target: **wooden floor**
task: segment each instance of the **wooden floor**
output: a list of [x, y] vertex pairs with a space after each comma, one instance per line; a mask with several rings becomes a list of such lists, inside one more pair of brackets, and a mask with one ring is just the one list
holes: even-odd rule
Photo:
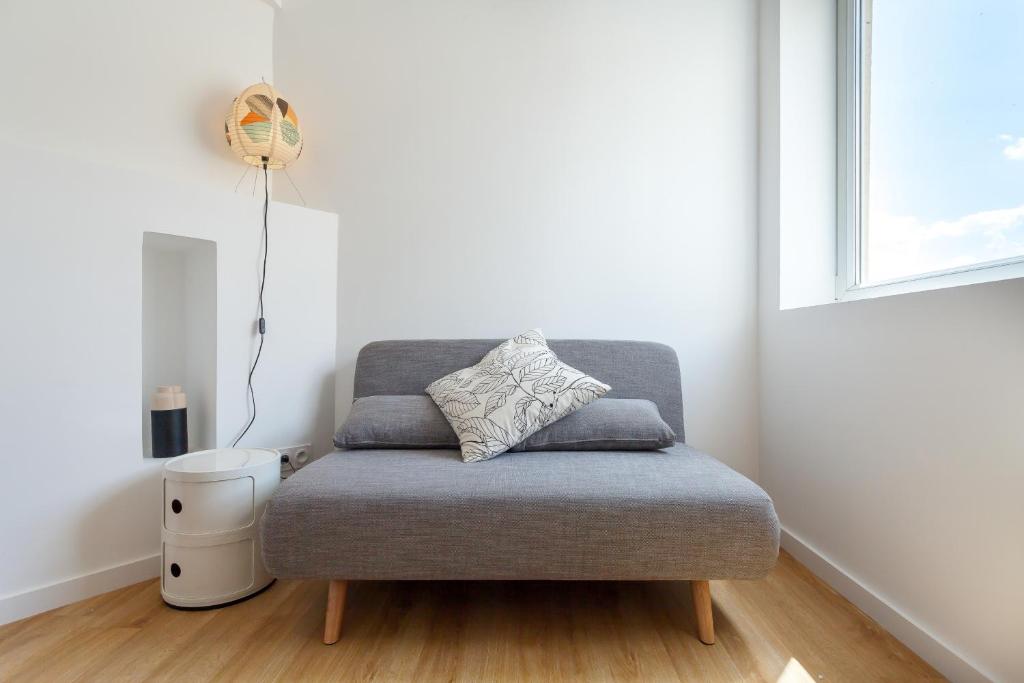
[[179, 612], [163, 605], [154, 579], [0, 628], [0, 680], [83, 681], [325, 680], [346, 681], [694, 681], [883, 681], [942, 680], [934, 670], [784, 553], [776, 570], [765, 581], [712, 582], [718, 643], [708, 647], [697, 641], [689, 587], [686, 582], [638, 583], [440, 582], [350, 582], [342, 640], [331, 647], [321, 643], [326, 582], [280, 581], [261, 596], [225, 609], [201, 612]]

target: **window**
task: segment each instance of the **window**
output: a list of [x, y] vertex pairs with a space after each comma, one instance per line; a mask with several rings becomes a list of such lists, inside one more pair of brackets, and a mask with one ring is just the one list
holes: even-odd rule
[[1024, 1], [1012, 0], [841, 0], [839, 28], [839, 194], [837, 281], [839, 298], [855, 298], [866, 289], [894, 287], [910, 290], [1024, 276], [1024, 39]]

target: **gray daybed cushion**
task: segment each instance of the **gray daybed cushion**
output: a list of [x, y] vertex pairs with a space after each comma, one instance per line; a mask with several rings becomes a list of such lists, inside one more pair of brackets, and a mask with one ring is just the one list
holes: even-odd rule
[[[639, 398], [651, 400], [657, 405], [661, 416], [676, 434], [678, 442], [686, 442], [679, 363], [674, 350], [665, 344], [637, 341], [597, 340], [547, 340], [550, 348], [560, 360], [593, 376], [613, 387], [605, 398]], [[425, 387], [439, 377], [478, 362], [501, 341], [496, 339], [458, 340], [423, 340], [374, 341], [360, 349], [355, 367], [353, 391], [353, 399], [378, 395], [421, 395]]]
[[676, 439], [674, 432], [661, 417], [655, 404], [651, 401], [643, 399], [616, 399], [602, 398], [588, 405], [535, 433], [524, 442], [511, 449], [513, 451], [527, 451], [654, 450], [672, 446]]
[[347, 419], [334, 436], [335, 447], [350, 449], [411, 448], [459, 448], [458, 438], [434, 401], [427, 395], [385, 395], [360, 398], [354, 402]]
[[[602, 398], [533, 434], [524, 442], [514, 447], [512, 451], [563, 450], [653, 450], [671, 446], [675, 441], [675, 433], [661, 417], [655, 404], [646, 399], [612, 399]], [[337, 447], [350, 449], [415, 448], [459, 448], [459, 441], [443, 414], [430, 397], [419, 395], [373, 396], [359, 399], [354, 403], [348, 419], [335, 436], [334, 442]]]
[[617, 580], [756, 578], [766, 575], [776, 562], [780, 528], [770, 498], [757, 485], [706, 454], [679, 444], [661, 451], [530, 452], [464, 466], [458, 450], [423, 450], [335, 451], [309, 465], [280, 485], [263, 518], [263, 557], [270, 572], [278, 577], [363, 580], [439, 580], [540, 579]]

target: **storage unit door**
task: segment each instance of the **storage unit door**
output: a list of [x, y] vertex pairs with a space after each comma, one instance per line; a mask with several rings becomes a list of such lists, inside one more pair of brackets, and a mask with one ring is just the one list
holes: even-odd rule
[[254, 584], [254, 545], [252, 539], [243, 540], [220, 545], [197, 547], [176, 546], [170, 543], [164, 543], [162, 583], [164, 592], [168, 595], [183, 599], [210, 599], [234, 594], [247, 589]]
[[253, 480], [250, 476], [236, 479], [208, 482], [186, 482], [164, 479], [164, 525], [167, 530], [177, 533], [212, 533], [244, 528], [255, 522]]

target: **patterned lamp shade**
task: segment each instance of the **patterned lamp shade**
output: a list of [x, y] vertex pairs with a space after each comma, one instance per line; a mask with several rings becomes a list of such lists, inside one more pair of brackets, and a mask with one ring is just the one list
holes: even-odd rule
[[268, 169], [282, 169], [299, 157], [303, 146], [303, 140], [296, 113], [289, 103], [271, 86], [265, 83], [257, 83], [247, 88], [235, 99], [232, 107], [225, 120], [225, 133], [229, 146], [246, 162], [259, 167], [265, 163]]

